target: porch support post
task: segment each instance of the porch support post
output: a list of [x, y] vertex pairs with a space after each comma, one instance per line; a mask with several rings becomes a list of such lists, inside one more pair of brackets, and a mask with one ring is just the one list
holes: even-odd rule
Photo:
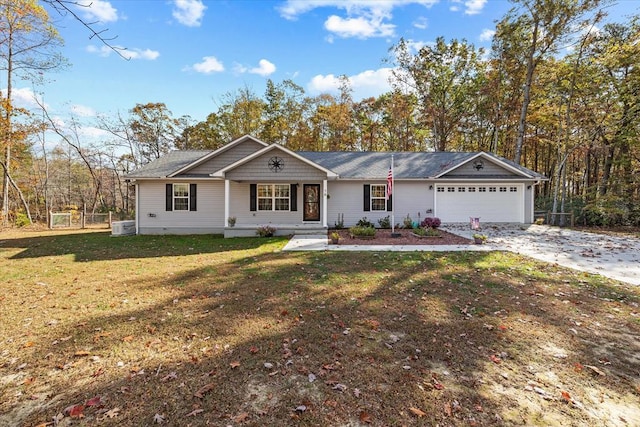
[[322, 210], [322, 224], [324, 228], [327, 228], [327, 214], [328, 210], [327, 206], [328, 202], [327, 191], [327, 179], [323, 180], [323, 196], [322, 201], [323, 199]]
[[224, 197], [224, 211], [223, 228], [226, 228], [228, 219], [230, 216], [230, 181], [227, 179], [225, 179], [224, 192], [225, 190]]

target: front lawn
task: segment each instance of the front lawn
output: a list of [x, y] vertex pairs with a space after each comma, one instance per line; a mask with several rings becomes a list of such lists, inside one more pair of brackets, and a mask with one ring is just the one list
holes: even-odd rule
[[43, 232], [4, 232], [0, 234], [0, 426], [83, 425], [141, 426], [154, 424], [195, 426], [282, 425], [326, 426], [475, 425], [640, 425], [640, 297], [638, 289], [603, 278], [564, 269], [508, 253], [281, 252], [286, 238], [225, 239], [209, 236], [142, 236], [113, 238], [106, 232]]

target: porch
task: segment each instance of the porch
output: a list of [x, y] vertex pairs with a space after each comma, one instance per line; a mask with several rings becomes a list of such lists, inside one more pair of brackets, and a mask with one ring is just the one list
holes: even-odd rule
[[313, 224], [270, 224], [259, 224], [247, 225], [249, 224], [236, 225], [233, 227], [225, 227], [224, 232], [224, 238], [243, 237], [255, 237], [257, 228], [264, 225], [270, 225], [276, 229], [275, 234], [277, 236], [304, 235], [327, 235], [328, 228], [319, 223]]

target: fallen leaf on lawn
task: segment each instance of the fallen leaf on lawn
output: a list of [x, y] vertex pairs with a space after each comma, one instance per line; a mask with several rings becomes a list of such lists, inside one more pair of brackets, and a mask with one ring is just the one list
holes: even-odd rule
[[241, 363], [238, 361], [233, 361], [230, 363], [230, 367], [233, 369], [234, 369], [241, 366]]
[[69, 407], [65, 409], [65, 412], [71, 417], [76, 418], [74, 417], [80, 418], [84, 416], [83, 413], [85, 406], [81, 404], [77, 404]]
[[571, 403], [572, 399], [569, 393], [563, 390], [562, 392], [561, 390], [561, 395], [564, 400]]
[[162, 424], [165, 420], [164, 416], [157, 413], [156, 413], [153, 418], [153, 422], [158, 424]]
[[344, 392], [347, 388], [347, 386], [343, 384], [337, 383], [339, 384], [335, 384], [332, 388], [334, 390], [339, 390], [337, 391]]
[[101, 398], [98, 396], [88, 400], [84, 405], [88, 407], [93, 406], [99, 405], [103, 402], [101, 402]]
[[176, 372], [171, 372], [165, 376], [162, 379], [161, 377], [161, 381], [167, 381], [177, 379], [177, 375]]
[[249, 416], [250, 415], [246, 412], [244, 412], [234, 417], [234, 422], [239, 423], [241, 423], [245, 421]]
[[501, 363], [501, 358], [495, 355], [491, 355], [490, 358], [494, 363], [499, 364]]
[[28, 348], [33, 346], [34, 344], [34, 342], [33, 341], [30, 341], [26, 342], [23, 346], [23, 348]]
[[583, 365], [586, 367], [590, 369], [597, 374], [602, 376], [606, 376], [606, 374], [601, 370], [598, 367], [590, 365]]
[[444, 406], [444, 411], [447, 416], [451, 417], [452, 415], [452, 411], [451, 404], [447, 402]]
[[28, 385], [32, 384], [35, 380], [35, 377], [28, 377], [30, 378], [25, 378], [24, 382], [23, 380], [23, 385]]
[[420, 418], [427, 415], [425, 412], [419, 409], [414, 407], [410, 407], [409, 410], [415, 415]]
[[204, 410], [202, 409], [195, 409], [186, 415], [187, 417], [194, 416], [200, 413], [204, 412]]
[[249, 350], [250, 353], [254, 354], [258, 352], [259, 351], [257, 347], [255, 346], [251, 346]]
[[215, 386], [213, 383], [210, 383], [200, 388], [194, 395], [194, 396], [199, 398], [203, 398], [205, 394], [212, 390]]
[[105, 413], [105, 415], [109, 418], [113, 418], [119, 415], [120, 408], [116, 407], [115, 407]]
[[89, 355], [90, 353], [87, 351], [76, 351], [74, 354], [75, 357], [84, 357]]
[[371, 416], [365, 411], [362, 411], [359, 416], [360, 422], [369, 424], [370, 423], [372, 422]]
[[583, 370], [584, 366], [578, 362], [577, 361], [574, 365], [574, 370], [577, 372], [581, 372]]
[[303, 405], [299, 405], [299, 406], [295, 408], [295, 412], [305, 412], [307, 410], [307, 406]]
[[130, 342], [133, 341], [134, 337], [131, 335], [127, 336], [126, 336], [122, 338], [122, 341], [126, 342]]

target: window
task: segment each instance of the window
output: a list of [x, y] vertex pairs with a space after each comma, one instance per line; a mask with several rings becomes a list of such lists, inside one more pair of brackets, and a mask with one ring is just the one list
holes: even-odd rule
[[509, 191], [512, 192], [517, 192], [517, 187], [510, 187]]
[[189, 211], [189, 183], [177, 183], [173, 185], [173, 210], [178, 211]]
[[386, 189], [386, 185], [373, 184], [370, 187], [371, 211], [387, 211]]
[[486, 192], [486, 187], [479, 187], [478, 190], [480, 192]]
[[468, 192], [474, 192], [476, 191], [476, 187], [469, 187], [468, 190]]
[[290, 211], [290, 184], [257, 184], [257, 211]]
[[166, 192], [165, 209], [167, 212], [172, 211], [197, 211], [197, 184], [193, 183], [166, 183]]
[[489, 192], [496, 192], [496, 187], [489, 187]]
[[445, 188], [443, 187], [437, 187], [437, 192], [444, 192], [445, 190]]
[[455, 187], [447, 187], [447, 192], [455, 192]]
[[466, 188], [467, 187], [458, 187], [458, 192], [465, 192]]
[[499, 187], [499, 192], [507, 192], [507, 187]]

